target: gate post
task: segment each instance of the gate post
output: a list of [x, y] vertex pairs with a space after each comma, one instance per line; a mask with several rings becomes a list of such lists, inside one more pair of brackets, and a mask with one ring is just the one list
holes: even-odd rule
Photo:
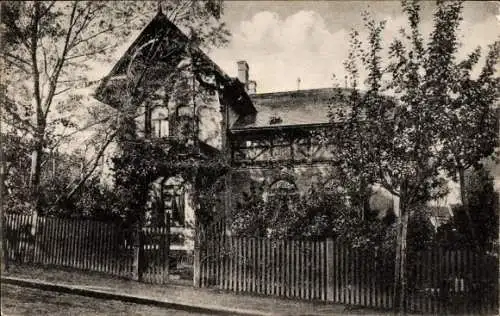
[[199, 247], [194, 249], [193, 274], [193, 283], [194, 287], [201, 287], [201, 260], [200, 251]]
[[171, 214], [167, 213], [165, 214], [166, 218], [166, 225], [164, 228], [162, 239], [163, 245], [162, 250], [164, 258], [163, 259], [163, 282], [164, 284], [168, 283], [169, 279], [170, 257], [170, 215]]
[[201, 253], [200, 255], [201, 233], [200, 228], [201, 228], [199, 223], [198, 222], [196, 226], [195, 224], [194, 241], [193, 266], [193, 286], [198, 288], [201, 287]]

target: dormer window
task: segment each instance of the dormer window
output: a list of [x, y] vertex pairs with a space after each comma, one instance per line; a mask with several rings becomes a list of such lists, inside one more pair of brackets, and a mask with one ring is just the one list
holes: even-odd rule
[[280, 117], [276, 115], [270, 118], [269, 124], [271, 125], [278, 124], [282, 123], [282, 121], [281, 117]]

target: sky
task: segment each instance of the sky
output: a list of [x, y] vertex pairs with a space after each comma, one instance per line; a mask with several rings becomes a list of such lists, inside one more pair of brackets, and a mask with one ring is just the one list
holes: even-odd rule
[[[386, 26], [383, 36], [385, 45], [384, 56], [389, 43], [399, 34], [399, 30], [407, 25], [407, 20], [401, 10], [401, 5], [399, 1], [261, 1], [226, 1], [223, 19], [232, 34], [229, 46], [206, 52], [229, 76], [236, 76], [237, 71], [236, 64], [237, 60], [247, 60], [250, 70], [250, 79], [257, 81], [257, 92], [260, 93], [329, 87], [345, 85], [343, 61], [347, 58], [349, 36], [350, 30], [355, 29], [360, 32], [362, 39], [366, 34], [362, 19], [362, 12], [367, 10], [376, 21], [386, 20]], [[459, 39], [462, 45], [458, 58], [463, 58], [479, 45], [483, 48], [483, 57], [486, 52], [487, 46], [496, 40], [500, 40], [500, 1], [465, 1]], [[421, 30], [425, 37], [431, 32], [434, 1], [422, 1]], [[100, 79], [110, 71], [115, 63], [110, 63], [93, 72], [92, 79]], [[116, 62], [137, 36], [137, 32], [114, 54]], [[300, 86], [296, 83], [300, 77]]]
[[[300, 89], [308, 89], [330, 87], [336, 84], [343, 87], [345, 74], [343, 62], [347, 56], [348, 48], [349, 32], [355, 28], [365, 37], [361, 12], [366, 10], [377, 20], [385, 20], [387, 24], [383, 34], [385, 47], [398, 35], [400, 28], [407, 25], [406, 17], [402, 14], [400, 1], [226, 1], [223, 18], [232, 34], [231, 41], [227, 47], [211, 50], [208, 54], [229, 76], [236, 76], [237, 71], [236, 64], [237, 60], [247, 60], [250, 70], [250, 79], [257, 81], [257, 93], [297, 90], [297, 78], [300, 78]], [[484, 55], [487, 45], [500, 38], [500, 1], [492, 2], [465, 2], [459, 38], [462, 44], [458, 58], [463, 58], [478, 46], [482, 46]], [[432, 29], [432, 14], [434, 7], [434, 1], [423, 1], [421, 30], [424, 35], [428, 35]], [[91, 76], [95, 80], [107, 75], [115, 63], [111, 62], [96, 69]], [[116, 62], [138, 35], [137, 31], [114, 55]]]
[[[297, 78], [300, 78], [300, 89], [330, 87], [336, 84], [344, 85], [344, 77], [345, 73], [342, 62], [347, 57], [349, 33], [353, 28], [365, 35], [361, 13], [366, 10], [377, 20], [387, 20], [384, 35], [386, 46], [397, 35], [400, 28], [406, 25], [406, 17], [402, 14], [400, 1], [226, 1], [225, 6], [224, 18], [232, 34], [231, 42], [226, 48], [213, 50], [209, 54], [218, 65], [231, 76], [236, 76], [236, 60], [247, 60], [250, 70], [250, 79], [257, 81], [257, 93], [293, 90], [297, 89]], [[462, 57], [479, 45], [486, 49], [487, 45], [500, 38], [500, 2], [466, 2], [464, 6], [464, 18], [460, 30], [460, 38], [462, 45], [460, 53]], [[432, 14], [434, 2], [424, 2], [422, 4], [422, 31], [424, 35], [429, 34], [432, 28]], [[336, 80], [332, 79], [335, 74]]]

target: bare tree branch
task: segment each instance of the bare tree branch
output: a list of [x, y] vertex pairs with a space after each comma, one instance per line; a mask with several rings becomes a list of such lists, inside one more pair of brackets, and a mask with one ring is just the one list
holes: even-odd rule
[[70, 60], [83, 57], [88, 57], [97, 55], [105, 52], [117, 46], [117, 44], [110, 44], [112, 45], [105, 46], [101, 48], [96, 49], [89, 52], [73, 55], [68, 56], [67, 55], [66, 60]]
[[54, 96], [60, 95], [72, 89], [72, 87], [69, 87], [62, 89], [54, 92], [53, 95]]
[[64, 66], [66, 55], [67, 55], [69, 42], [72, 31], [75, 24], [74, 21], [75, 14], [78, 3], [76, 0], [73, 5], [69, 20], [69, 25], [67, 33], [66, 33], [63, 45], [63, 49], [62, 53], [57, 62], [52, 75], [49, 80], [50, 83], [49, 92], [44, 105], [45, 111], [43, 114], [44, 119], [46, 120], [51, 107], [53, 98], [55, 95], [57, 85], [56, 83], [62, 68]]
[[[26, 68], [22, 65], [24, 64], [22, 60], [19, 60], [14, 57], [16, 56], [12, 56], [4, 55], [3, 58], [7, 64], [11, 65], [16, 67], [23, 72], [27, 73], [29, 72], [28, 68]], [[31, 69], [31, 64], [29, 64], [28, 65]]]
[[50, 11], [54, 5], [58, 1], [51, 1], [44, 11], [43, 10], [40, 14], [41, 17], [43, 17], [50, 12]]
[[69, 45], [70, 49], [72, 49], [76, 46], [74, 42], [78, 37], [82, 31], [86, 29], [91, 21], [90, 16], [94, 13], [91, 13], [91, 3], [90, 1], [86, 3], [86, 7], [82, 10], [80, 11], [78, 15], [75, 19], [75, 24], [82, 15], [86, 10], [88, 12], [84, 15], [83, 20], [79, 28], [76, 29], [74, 33], [73, 38], [70, 40]]
[[99, 160], [100, 161], [109, 145], [112, 143], [117, 134], [117, 130], [110, 135], [106, 141], [102, 146], [95, 157], [91, 167], [87, 172], [77, 183], [73, 182], [66, 187], [65, 191], [70, 189], [74, 185], [73, 189], [72, 189], [66, 194], [57, 198], [57, 200], [53, 203], [53, 207], [58, 205], [60, 201], [64, 198], [65, 199], [70, 199], [83, 185], [90, 177], [94, 172], [99, 164]]
[[11, 58], [27, 66], [31, 67], [31, 66], [30, 62], [17, 55], [10, 53], [6, 51], [3, 52], [3, 53], [6, 57]]

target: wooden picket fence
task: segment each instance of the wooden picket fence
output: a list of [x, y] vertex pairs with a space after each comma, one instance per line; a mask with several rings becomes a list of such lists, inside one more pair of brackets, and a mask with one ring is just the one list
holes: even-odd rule
[[223, 243], [213, 243], [203, 250], [201, 269], [201, 287], [217, 286], [221, 289], [239, 292], [251, 292], [266, 295], [274, 295], [297, 298], [310, 299], [326, 299], [327, 280], [324, 276], [326, 272], [326, 251], [325, 244], [321, 242], [303, 241], [290, 241], [253, 238], [241, 238], [228, 236]]
[[439, 314], [487, 314], [498, 315], [499, 294], [498, 279], [499, 281], [498, 251], [482, 251], [469, 249], [453, 250], [448, 250], [440, 248], [418, 252], [410, 256], [407, 272], [408, 288], [408, 294], [407, 309], [411, 311]]
[[167, 282], [169, 271], [169, 227], [154, 227], [142, 228], [138, 245], [134, 245], [134, 234], [139, 232], [123, 228], [121, 224], [88, 220], [39, 216], [34, 221], [31, 215], [9, 214], [4, 217], [4, 254], [8, 263], [15, 263], [20, 264], [27, 263], [58, 266], [104, 273], [151, 283], [162, 284]]
[[[361, 250], [330, 240], [279, 240], [230, 236], [224, 233], [225, 225], [221, 221], [203, 231], [195, 259], [195, 284], [204, 287], [216, 287], [223, 290], [380, 308], [391, 309], [393, 305], [393, 291], [394, 259], [372, 250]], [[108, 223], [89, 220], [39, 217], [34, 221], [32, 216], [9, 214], [4, 217], [3, 230], [4, 255], [9, 263], [30, 263], [68, 267], [97, 272], [159, 284], [168, 283], [170, 232], [168, 227], [148, 227], [134, 232], [116, 223]], [[409, 254], [406, 274], [408, 283], [407, 300], [407, 310], [411, 312], [441, 314], [498, 314], [498, 251], [481, 252], [468, 249], [456, 250], [434, 249]], [[138, 233], [140, 238], [133, 238]]]
[[[200, 251], [200, 287], [214, 287], [224, 290], [302, 299], [324, 301], [360, 306], [388, 309], [393, 308], [394, 259], [373, 251], [356, 249], [329, 239], [321, 241], [291, 240], [276, 240], [264, 238], [239, 237], [213, 234], [211, 240], [204, 243]], [[498, 255], [465, 250], [449, 251], [442, 249], [409, 254], [407, 274], [408, 281], [407, 310], [412, 312], [440, 314], [449, 313], [496, 313], [498, 309]]]
[[169, 258], [170, 250], [169, 252], [170, 243], [169, 238], [170, 232], [169, 227], [146, 227], [142, 229], [142, 237], [141, 244], [143, 253], [141, 254], [142, 264], [140, 268], [141, 274], [139, 277], [141, 281], [156, 284], [164, 284], [168, 283], [169, 273]]

